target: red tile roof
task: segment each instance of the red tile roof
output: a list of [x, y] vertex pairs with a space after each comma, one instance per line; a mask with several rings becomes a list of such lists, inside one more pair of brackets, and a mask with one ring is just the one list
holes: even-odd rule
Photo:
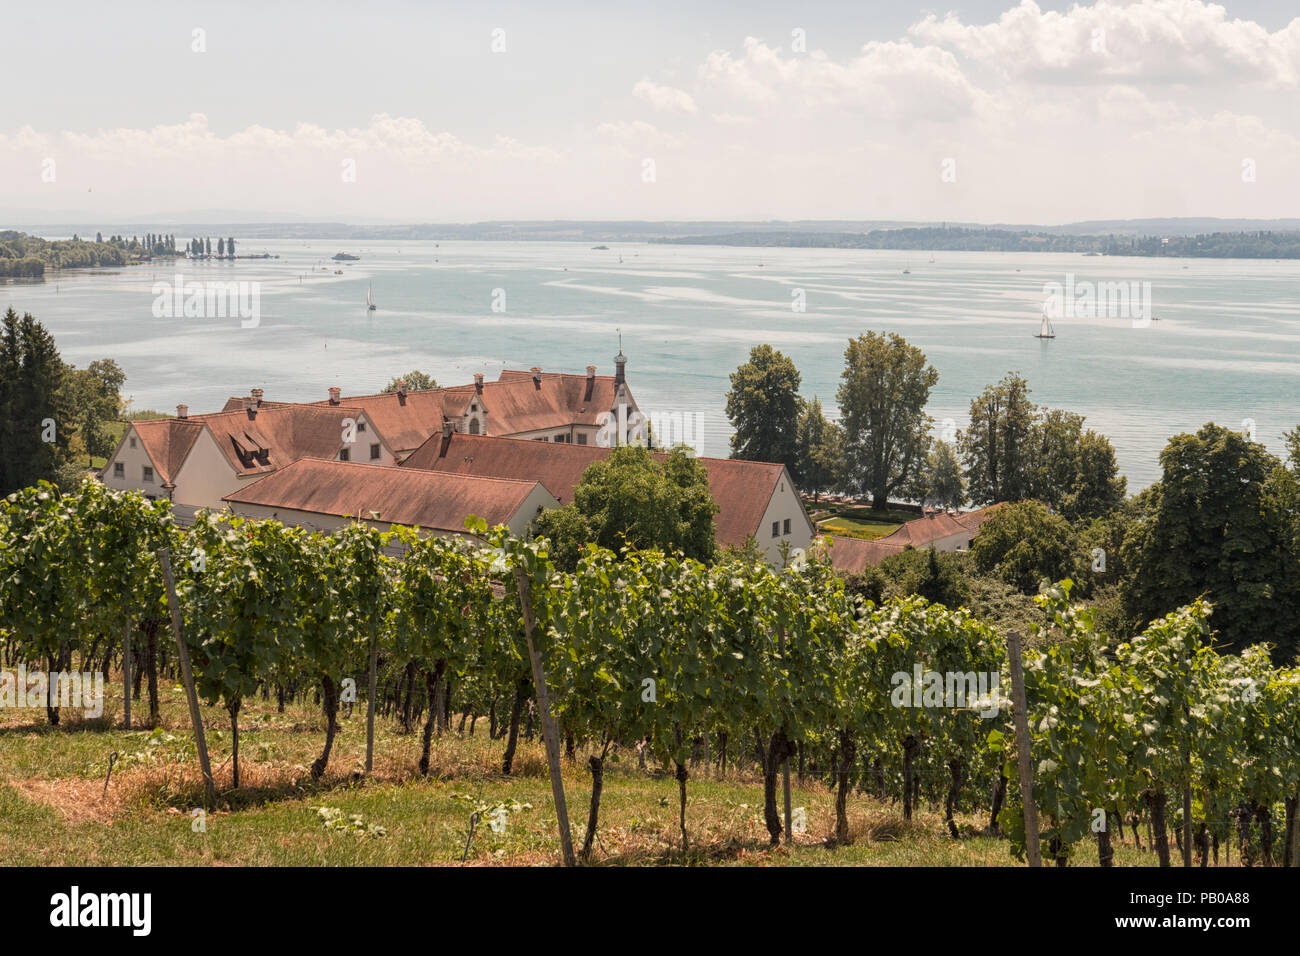
[[860, 572], [870, 565], [876, 565], [891, 555], [899, 553], [909, 546], [919, 549], [928, 548], [935, 542], [957, 534], [965, 534], [969, 540], [974, 538], [985, 519], [1001, 505], [994, 505], [973, 511], [955, 514], [941, 512], [924, 516], [905, 523], [889, 535], [871, 541], [844, 536], [831, 535], [831, 562], [836, 569], [845, 572]]
[[468, 475], [481, 475], [503, 478], [538, 480], [562, 505], [572, 501], [574, 488], [589, 465], [608, 456], [610, 449], [592, 445], [584, 446], [519, 439], [499, 438], [454, 433], [446, 438], [440, 434], [428, 440], [400, 464], [405, 467]]
[[361, 408], [341, 406], [322, 408], [312, 405], [263, 403], [253, 418], [243, 409], [178, 418], [135, 421], [131, 423], [141, 437], [147, 451], [167, 481], [173, 479], [202, 429], [206, 426], [237, 474], [245, 476], [272, 472], [304, 457], [334, 457], [343, 446], [344, 419], [360, 420]]
[[[599, 413], [608, 411], [614, 406], [616, 391], [613, 376], [595, 376], [589, 381], [585, 375], [541, 372], [536, 383], [531, 372], [503, 370], [498, 381], [483, 383], [482, 401], [487, 413], [487, 434], [502, 436], [573, 425], [596, 426]], [[476, 391], [476, 385], [470, 384], [436, 389], [407, 392], [404, 403], [396, 392], [344, 397], [342, 403], [363, 408], [396, 451], [414, 449], [431, 436], [440, 432], [443, 419], [462, 419]], [[329, 400], [312, 404], [328, 406]]]
[[819, 546], [822, 551], [828, 544], [830, 548], [829, 553], [832, 565], [836, 570], [846, 573], [860, 573], [870, 566], [877, 565], [887, 557], [900, 552], [905, 548], [902, 542], [891, 542], [886, 538], [868, 540], [844, 536], [826, 535], [819, 539], [826, 543]]
[[[575, 489], [588, 465], [609, 455], [611, 448], [453, 433], [449, 438], [438, 434], [402, 461], [403, 468], [426, 469], [449, 473], [538, 480], [562, 505], [572, 502]], [[723, 459], [699, 458], [707, 472], [712, 496], [720, 508], [715, 517], [716, 538], [720, 544], [742, 544], [748, 535], [759, 535], [762, 518], [786, 471], [781, 464]]]
[[325, 408], [348, 406], [362, 408], [378, 430], [388, 441], [393, 451], [398, 452], [416, 448], [432, 435], [440, 432], [444, 418], [461, 418], [469, 401], [460, 401], [460, 397], [449, 397], [443, 388], [408, 392], [404, 400], [395, 392], [341, 399], [341, 406], [332, 406], [328, 400], [314, 403], [309, 407]]
[[172, 482], [202, 429], [200, 424], [186, 420], [174, 419], [134, 420], [131, 424], [162, 482]]
[[535, 482], [456, 475], [364, 463], [304, 458], [223, 498], [226, 502], [336, 516], [379, 515], [373, 520], [449, 532], [464, 532], [464, 520], [472, 514], [485, 519], [490, 526], [507, 523], [514, 518], [539, 483]]
[[968, 533], [968, 529], [954, 517], [944, 512], [938, 512], [920, 517], [904, 523], [886, 538], [897, 541], [903, 546], [910, 545], [914, 547], [928, 547], [931, 543], [953, 535]]
[[317, 407], [310, 405], [263, 405], [251, 419], [246, 410], [193, 416], [188, 420], [201, 422], [209, 428], [218, 445], [239, 474], [246, 475], [270, 472], [303, 458], [334, 458], [343, 446], [344, 425], [347, 419], [358, 420], [362, 414], [361, 408], [344, 406]]

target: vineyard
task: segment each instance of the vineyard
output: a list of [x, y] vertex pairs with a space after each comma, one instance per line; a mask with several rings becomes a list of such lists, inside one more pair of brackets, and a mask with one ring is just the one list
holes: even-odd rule
[[[671, 555], [589, 548], [571, 575], [553, 568], [544, 543], [474, 523], [462, 539], [422, 537], [407, 528], [384, 533], [359, 522], [331, 535], [201, 511], [190, 527], [175, 523], [168, 505], [87, 482], [67, 496], [45, 484], [16, 493], [0, 504], [0, 740], [43, 714], [48, 760], [111, 731], [50, 680], [35, 712], [9, 712], [31, 695], [14, 673], [74, 673], [121, 681], [126, 726], [155, 729], [146, 748], [169, 750], [192, 771], [174, 806], [217, 806], [258, 790], [240, 771], [259, 756], [239, 753], [250, 719], [317, 707], [324, 723], [306, 777], [328, 795], [340, 720], [365, 720], [364, 768], [350, 786], [401, 756], [405, 779], [518, 778], [523, 754], [549, 774], [550, 791], [506, 806], [465, 799], [477, 818], [529, 808], [552, 821], [547, 861], [599, 861], [606, 778], [671, 782], [674, 853], [690, 861], [702, 822], [746, 789], [771, 847], [801, 836], [832, 854], [851, 849], [855, 804], [877, 806], [944, 841], [997, 840], [1003, 863], [1041, 856], [1046, 863], [1112, 866], [1118, 848], [1140, 847], [1159, 865], [1297, 865], [1297, 805], [1300, 801], [1300, 668], [1276, 666], [1263, 643], [1234, 656], [1213, 649], [1211, 607], [1199, 602], [1153, 622], [1131, 642], [1111, 647], [1064, 580], [1038, 596], [1041, 618], [1022, 651], [1025, 732], [1018, 733], [1009, 640], [966, 613], [908, 597], [877, 606], [855, 599], [826, 564], [800, 558], [781, 570], [734, 558], [710, 566]], [[803, 793], [818, 786], [827, 796], [825, 826], [807, 828], [791, 798], [792, 775]], [[326, 827], [370, 826], [322, 807]], [[229, 754], [212, 770], [205, 735]], [[224, 712], [225, 721], [202, 720], [198, 702]], [[474, 746], [451, 752], [442, 743], [459, 735]], [[182, 712], [177, 684], [196, 696]], [[1023, 772], [1017, 741], [1029, 744]], [[449, 765], [472, 751], [471, 767]]]

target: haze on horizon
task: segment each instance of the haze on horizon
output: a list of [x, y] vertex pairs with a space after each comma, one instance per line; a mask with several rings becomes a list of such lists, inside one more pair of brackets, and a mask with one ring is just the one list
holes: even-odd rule
[[440, 222], [504, 219], [880, 219], [1042, 223], [1177, 216], [1277, 218], [1300, 213], [1300, 21], [1281, 3], [1162, 0], [1069, 4], [972, 0], [939, 10], [905, 2], [756, 3], [750, 11], [678, 0], [632, 7], [591, 3], [438, 5], [398, 1], [268, 5], [237, 0], [219, 5], [72, 4], [56, 16], [38, 4], [8, 11], [0, 50], [15, 85], [0, 105], [0, 216], [35, 210], [52, 223], [64, 214], [112, 221], [193, 210], [265, 210], [314, 220]]

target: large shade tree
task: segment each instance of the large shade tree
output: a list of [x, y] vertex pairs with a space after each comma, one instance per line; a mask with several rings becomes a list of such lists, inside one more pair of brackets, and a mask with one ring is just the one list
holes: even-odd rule
[[924, 467], [930, 439], [928, 430], [932, 419], [924, 411], [931, 390], [938, 381], [938, 372], [928, 364], [924, 353], [897, 334], [869, 332], [849, 341], [837, 399], [842, 415], [846, 463], [845, 482], [871, 494], [873, 510], [885, 510], [890, 495], [913, 486], [917, 473]]
[[1235, 650], [1265, 639], [1275, 644], [1279, 659], [1288, 660], [1294, 655], [1300, 630], [1300, 586], [1296, 545], [1296, 477], [1260, 444], [1235, 431], [1210, 423], [1194, 434], [1175, 435], [1161, 453], [1162, 478], [1146, 494], [1147, 513], [1130, 528], [1124, 542], [1124, 560], [1133, 571], [1124, 584], [1123, 596], [1127, 610], [1139, 620], [1150, 620], [1203, 597], [1213, 605], [1217, 642]]
[[727, 397], [726, 412], [735, 431], [731, 439], [732, 458], [782, 463], [794, 470], [797, 466], [797, 437], [801, 401], [798, 394], [801, 377], [792, 360], [768, 344], [753, 347], [748, 361], [738, 367], [730, 376], [731, 388]]

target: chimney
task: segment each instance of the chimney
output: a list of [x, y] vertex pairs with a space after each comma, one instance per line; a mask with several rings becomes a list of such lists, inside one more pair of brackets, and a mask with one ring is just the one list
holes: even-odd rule
[[529, 370], [531, 371], [535, 389], [540, 390], [540, 378], [542, 370], [541, 367], [534, 366]]
[[340, 405], [341, 387], [331, 387], [329, 390], [329, 403], [332, 405]]
[[256, 417], [258, 409], [257, 402], [251, 398], [246, 401], [246, 407], [247, 415], [250, 420], [254, 420]]
[[398, 381], [396, 392], [400, 405], [405, 406], [407, 394], [407, 383], [404, 379]]
[[448, 420], [444, 420], [442, 424], [442, 432], [444, 439], [450, 438], [454, 431], [454, 425], [452, 421]]
[[626, 358], [620, 349], [614, 360], [616, 368], [615, 377], [615, 385], [618, 386], [625, 384], [625, 372]]
[[188, 419], [188, 405], [184, 404], [179, 404], [177, 407], [177, 418], [183, 420]]
[[483, 389], [484, 377], [484, 373], [475, 373], [474, 376], [475, 389], [478, 394], [482, 394]]
[[251, 391], [251, 396], [259, 407], [262, 404], [264, 391], [260, 388], [253, 388]]
[[596, 370], [596, 366], [589, 364], [586, 368], [587, 373], [586, 384], [583, 401], [590, 403], [594, 389], [594, 381]]

